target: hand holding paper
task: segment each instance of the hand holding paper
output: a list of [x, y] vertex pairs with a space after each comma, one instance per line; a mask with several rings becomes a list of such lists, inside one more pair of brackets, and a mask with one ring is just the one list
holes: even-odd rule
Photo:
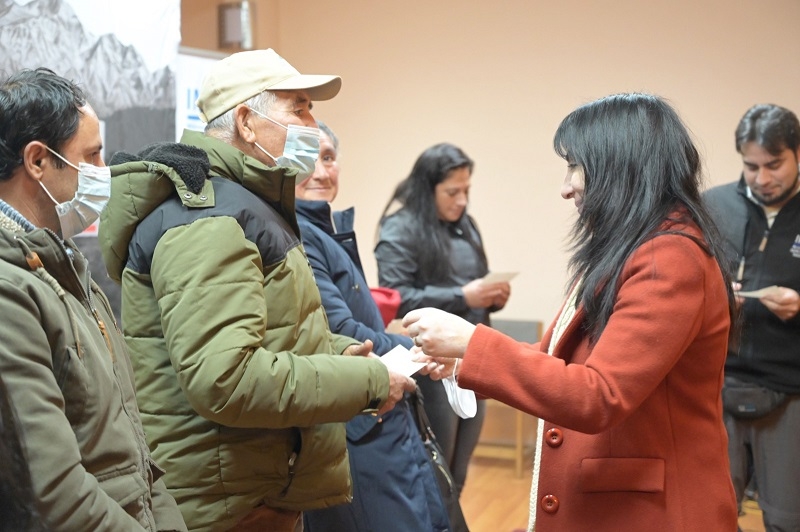
[[401, 345], [397, 346], [379, 358], [386, 365], [389, 370], [409, 377], [424, 367], [427, 363], [423, 362], [414, 362], [415, 356], [407, 349]]
[[765, 296], [770, 295], [776, 295], [780, 293], [781, 289], [776, 284], [756, 290], [750, 291], [741, 291], [735, 292], [735, 295], [746, 298], [754, 298], [759, 299]]
[[763, 305], [779, 318], [784, 321], [792, 318], [797, 315], [800, 310], [800, 294], [791, 288], [772, 285], [758, 290], [741, 292], [734, 292], [738, 297], [747, 298], [758, 298]]
[[490, 273], [482, 278], [475, 279], [461, 287], [466, 304], [471, 308], [482, 308], [495, 307], [502, 308], [505, 304], [510, 294], [510, 286], [508, 280], [514, 277], [517, 273]]
[[504, 282], [508, 282], [517, 276], [518, 272], [490, 272], [482, 278], [485, 283], [490, 284]]

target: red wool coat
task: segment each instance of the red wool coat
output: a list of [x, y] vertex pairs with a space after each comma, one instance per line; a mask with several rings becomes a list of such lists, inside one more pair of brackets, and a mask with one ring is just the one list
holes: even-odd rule
[[[726, 291], [718, 264], [686, 235], [659, 235], [638, 248], [625, 266], [613, 314], [597, 343], [592, 347], [579, 325], [584, 314], [580, 307], [554, 349], [552, 324], [540, 344], [521, 344], [488, 327], [479, 326], [470, 341], [459, 372], [459, 385], [499, 400], [544, 420], [537, 447], [540, 458], [538, 481], [534, 473], [536, 532], [664, 531], [731, 532], [737, 529], [737, 508], [729, 472], [726, 432], [722, 420], [721, 392], [729, 326]], [[696, 228], [681, 227], [682, 231], [700, 237]]]

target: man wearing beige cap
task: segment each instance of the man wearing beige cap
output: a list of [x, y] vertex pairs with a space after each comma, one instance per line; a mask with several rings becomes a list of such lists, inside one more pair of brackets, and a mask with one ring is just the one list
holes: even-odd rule
[[303, 76], [271, 49], [237, 53], [215, 64], [202, 85], [198, 106], [207, 125], [204, 133], [186, 131], [180, 144], [152, 145], [136, 156], [124, 154], [112, 158], [112, 198], [102, 217], [100, 239], [110, 276], [122, 281], [122, 325], [134, 360], [142, 417], [154, 458], [169, 470], [164, 478], [192, 531], [251, 530], [292, 531], [301, 528], [300, 511], [350, 502], [352, 497], [343, 423], [355, 415], [386, 412], [415, 384], [410, 378], [388, 371], [379, 359], [367, 356], [372, 346], [330, 332], [311, 269], [302, 247], [294, 209], [295, 183], [313, 172], [319, 144], [316, 122], [310, 112], [312, 100], [327, 100], [337, 95], [342, 81], [336, 76]]

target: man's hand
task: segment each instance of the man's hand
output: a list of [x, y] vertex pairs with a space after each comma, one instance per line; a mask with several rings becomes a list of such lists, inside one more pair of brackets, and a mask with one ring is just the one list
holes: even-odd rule
[[386, 402], [378, 412], [379, 416], [393, 409], [396, 404], [404, 398], [404, 392], [413, 392], [416, 388], [416, 383], [414, 380], [399, 373], [389, 371], [389, 381], [390, 385], [388, 398]]
[[346, 356], [369, 356], [372, 351], [373, 347], [373, 343], [371, 340], [367, 340], [361, 344], [354, 344], [347, 347], [342, 354]]
[[778, 292], [760, 297], [761, 303], [765, 305], [768, 309], [782, 320], [786, 321], [794, 317], [800, 309], [800, 295], [797, 291], [784, 287], [780, 287]]

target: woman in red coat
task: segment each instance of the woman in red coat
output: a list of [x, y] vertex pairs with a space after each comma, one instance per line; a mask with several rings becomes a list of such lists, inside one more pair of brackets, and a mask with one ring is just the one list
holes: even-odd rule
[[721, 389], [728, 338], [735, 306], [728, 276], [720, 266], [720, 239], [700, 199], [700, 158], [683, 123], [672, 108], [660, 98], [643, 94], [621, 94], [604, 98], [578, 108], [563, 120], [554, 138], [555, 151], [569, 163], [561, 195], [574, 201], [579, 214], [573, 230], [572, 276], [563, 308], [539, 344], [521, 344], [490, 328], [476, 326], [434, 308], [409, 312], [403, 321], [417, 345], [440, 365], [434, 372], [439, 378], [455, 373], [460, 386], [497, 399], [538, 417], [538, 446], [534, 459], [529, 528], [538, 532], [659, 531], [727, 532], [737, 529], [737, 509], [729, 472], [726, 432], [722, 420]]

